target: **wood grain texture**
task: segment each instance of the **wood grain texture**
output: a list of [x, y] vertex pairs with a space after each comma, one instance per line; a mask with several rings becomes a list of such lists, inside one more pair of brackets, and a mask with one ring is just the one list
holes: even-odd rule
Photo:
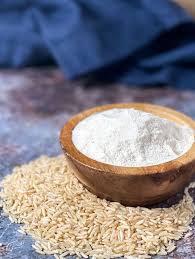
[[177, 159], [158, 165], [142, 167], [125, 167], [110, 165], [96, 161], [82, 154], [74, 145], [72, 141], [72, 131], [79, 122], [90, 115], [94, 113], [114, 108], [133, 108], [152, 113], [161, 117], [189, 126], [195, 130], [195, 122], [190, 118], [183, 114], [171, 109], [160, 106], [143, 103], [124, 103], [120, 104], [113, 104], [96, 107], [80, 113], [75, 116], [66, 123], [62, 129], [60, 136], [60, 142], [63, 150], [68, 159], [71, 166], [74, 167], [75, 174], [80, 181], [93, 193], [99, 197], [119, 202], [126, 205], [136, 206], [152, 204], [162, 201], [182, 190], [190, 180], [193, 172], [195, 171], [195, 145], [194, 143], [189, 151]]

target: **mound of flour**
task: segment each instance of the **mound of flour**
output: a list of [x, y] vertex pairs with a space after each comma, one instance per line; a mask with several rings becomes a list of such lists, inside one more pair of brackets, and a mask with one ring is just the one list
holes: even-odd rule
[[142, 111], [131, 109], [111, 109], [106, 111], [94, 114], [81, 121], [74, 129], [72, 136], [74, 144], [78, 150], [87, 156], [95, 160], [109, 164], [120, 166], [128, 166], [133, 167], [154, 165], [166, 162], [175, 159], [188, 151], [194, 142], [194, 131], [190, 128]]

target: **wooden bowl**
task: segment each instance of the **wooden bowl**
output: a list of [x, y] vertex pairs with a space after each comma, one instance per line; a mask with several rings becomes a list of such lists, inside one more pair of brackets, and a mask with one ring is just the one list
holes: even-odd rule
[[97, 107], [81, 112], [70, 119], [64, 126], [61, 131], [60, 138], [60, 144], [67, 158], [69, 164], [73, 169], [76, 176], [87, 189], [101, 198], [119, 202], [125, 205], [138, 206], [153, 204], [164, 200], [182, 190], [190, 180], [192, 175], [195, 170], [195, 142], [189, 151], [177, 159], [161, 164], [152, 166], [140, 167], [125, 167], [110, 165], [96, 161], [86, 156], [77, 150], [72, 141], [72, 131], [77, 124], [82, 120], [93, 113], [115, 108], [133, 108], [154, 114], [159, 116], [188, 126], [195, 130], [195, 122], [190, 118], [183, 114], [172, 109], [160, 106], [142, 103], [124, 103], [120, 104], [113, 104]]

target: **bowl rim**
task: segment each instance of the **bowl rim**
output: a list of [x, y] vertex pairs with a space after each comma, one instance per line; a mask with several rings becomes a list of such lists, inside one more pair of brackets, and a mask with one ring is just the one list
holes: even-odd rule
[[166, 107], [158, 105], [147, 103], [142, 103], [133, 102], [129, 103], [120, 103], [108, 104], [87, 109], [75, 115], [66, 122], [62, 128], [60, 132], [60, 144], [62, 148], [66, 155], [76, 162], [86, 167], [96, 170], [100, 172], [107, 172], [125, 176], [126, 175], [144, 175], [159, 174], [174, 170], [179, 170], [179, 168], [195, 161], [195, 141], [187, 152], [175, 159], [167, 162], [155, 165], [144, 166], [138, 167], [130, 167], [118, 166], [100, 162], [89, 157], [85, 155], [78, 150], [74, 144], [72, 140], [72, 131], [79, 122], [89, 116], [95, 113], [115, 108], [132, 108], [143, 111], [149, 112], [156, 115], [187, 126], [191, 128], [195, 131], [195, 121], [186, 115], [173, 109]]

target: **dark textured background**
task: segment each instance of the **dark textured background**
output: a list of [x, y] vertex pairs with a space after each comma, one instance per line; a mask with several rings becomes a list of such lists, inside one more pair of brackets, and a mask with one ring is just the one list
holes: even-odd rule
[[[42, 154], [55, 155], [61, 153], [60, 147], [58, 141], [59, 132], [65, 121], [72, 115], [86, 108], [107, 103], [122, 102], [148, 102], [168, 106], [183, 112], [195, 119], [195, 91], [180, 91], [166, 87], [160, 88], [145, 88], [129, 87], [115, 85], [101, 86], [97, 84], [93, 86], [87, 87], [81, 82], [70, 82], [64, 79], [63, 75], [58, 70], [50, 69], [27, 69], [25, 70], [15, 71], [11, 70], [7, 71], [0, 70], [0, 179], [10, 172], [15, 165], [28, 162]], [[0, 210], [0, 250], [0, 258], [7, 259], [12, 259], [19, 258], [23, 259], [52, 258], [51, 256], [42, 256], [36, 253], [31, 247], [32, 240], [29, 236], [25, 236], [17, 232], [18, 225], [10, 223]], [[195, 258], [195, 235], [179, 241], [177, 249], [168, 258]], [[180, 195], [169, 200], [168, 204], [176, 201]], [[195, 223], [192, 230], [195, 234]], [[195, 191], [192, 196], [195, 198]], [[164, 257], [154, 257], [157, 258], [166, 258]]]

